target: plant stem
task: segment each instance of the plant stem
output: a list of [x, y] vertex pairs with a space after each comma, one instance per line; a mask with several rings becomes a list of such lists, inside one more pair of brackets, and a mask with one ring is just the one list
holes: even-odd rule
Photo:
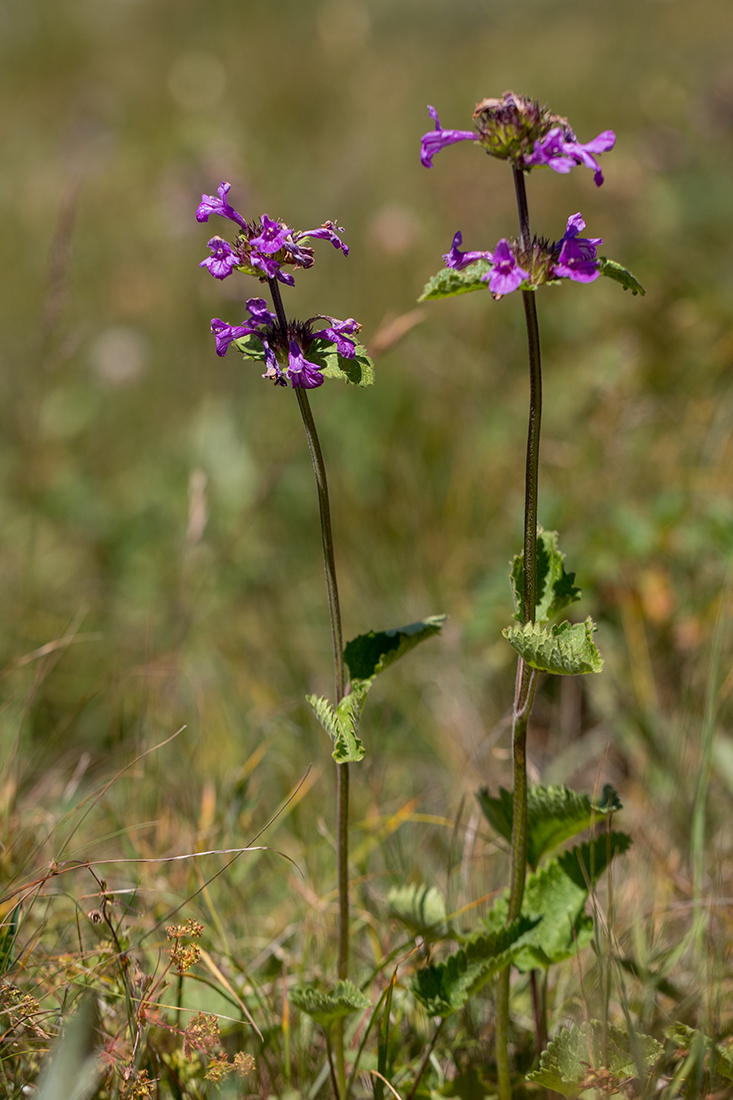
[[[328, 489], [324, 459], [306, 389], [296, 386], [295, 391], [306, 434], [318, 491], [323, 554], [334, 656], [335, 702], [337, 707], [345, 693], [346, 679], [340, 610]], [[338, 976], [342, 980], [348, 977], [349, 939], [348, 861], [349, 764], [337, 764], [337, 868], [338, 890]], [[334, 1041], [340, 1094], [344, 1096], [346, 1086], [343, 1041], [344, 1023], [342, 1019], [335, 1022]], [[279, 326], [286, 341], [288, 327], [277, 279], [268, 279]]]
[[[534, 622], [537, 590], [537, 538], [539, 451], [542, 402], [541, 355], [535, 296], [533, 291], [522, 291], [528, 340], [530, 385], [530, 401], [526, 459], [523, 555], [523, 584], [522, 617], [524, 623]], [[527, 792], [526, 733], [536, 687], [537, 673], [520, 658], [518, 665], [513, 712], [513, 822], [511, 848], [510, 893], [506, 924], [510, 924], [521, 915], [526, 873], [527, 832]], [[512, 1093], [508, 1056], [510, 966], [498, 975], [497, 988], [496, 1048], [500, 1099], [510, 1100]], [[530, 251], [532, 244], [524, 172], [514, 167], [514, 180], [523, 250]]]
[[409, 1094], [407, 1100], [414, 1100], [419, 1084], [444, 1023], [444, 1018], [441, 1018], [436, 1028], [431, 1041], [425, 1052]]

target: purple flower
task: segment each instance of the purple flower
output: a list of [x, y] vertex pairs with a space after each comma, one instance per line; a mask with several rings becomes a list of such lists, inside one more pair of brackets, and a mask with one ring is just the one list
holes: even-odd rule
[[283, 223], [271, 219], [264, 213], [261, 220], [261, 232], [256, 236], [249, 236], [250, 247], [258, 252], [271, 255], [281, 250], [286, 241], [292, 234], [292, 230]]
[[590, 239], [579, 237], [580, 231], [584, 229], [586, 224], [579, 212], [568, 219], [565, 234], [555, 247], [558, 251], [557, 258], [552, 264], [551, 273], [553, 277], [566, 277], [578, 282], [589, 283], [598, 278], [600, 273], [596, 252], [596, 246], [603, 243], [601, 238]]
[[292, 240], [296, 243], [302, 239], [309, 238], [324, 239], [330, 241], [335, 248], [342, 250], [346, 257], [349, 253], [349, 248], [340, 238], [338, 234], [344, 232], [343, 228], [339, 227], [333, 222], [329, 220], [320, 227], [314, 230], [304, 231], [293, 234]]
[[239, 263], [239, 259], [229, 243], [220, 237], [216, 236], [209, 240], [208, 246], [212, 251], [213, 255], [200, 262], [199, 266], [207, 268], [216, 279], [225, 279]]
[[522, 282], [530, 278], [529, 273], [518, 264], [515, 256], [506, 239], [501, 239], [494, 250], [491, 271], [481, 277], [483, 281], [488, 282], [490, 292], [496, 299], [511, 292], [519, 287]]
[[355, 357], [355, 341], [348, 338], [361, 330], [361, 325], [352, 318], [340, 322], [330, 316], [321, 315], [320, 319], [331, 321], [330, 326], [314, 334], [326, 338], [335, 344], [339, 355], [351, 359]]
[[196, 217], [199, 222], [207, 222], [211, 214], [218, 214], [236, 222], [241, 228], [246, 228], [246, 223], [244, 219], [227, 201], [227, 196], [231, 186], [228, 182], [222, 182], [217, 190], [219, 198], [209, 195], [202, 195], [201, 201], [196, 212]]
[[480, 139], [474, 131], [448, 130], [442, 128], [436, 109], [429, 105], [428, 110], [435, 123], [435, 128], [424, 135], [421, 140], [421, 162], [426, 168], [431, 168], [434, 155], [446, 146], [465, 140], [476, 142]]
[[306, 360], [300, 347], [295, 340], [290, 340], [288, 355], [288, 371], [292, 388], [316, 388], [323, 384], [324, 379], [318, 366]]
[[233, 326], [215, 317], [211, 322], [211, 331], [215, 338], [216, 346], [216, 351], [219, 356], [225, 356], [231, 343], [237, 339], [256, 332], [251, 323], [246, 323], [241, 326]]
[[459, 230], [454, 236], [449, 253], [443, 255], [444, 261], [447, 267], [459, 270], [480, 259], [492, 260], [492, 253], [488, 252], [474, 251], [460, 252], [459, 247], [462, 243], [462, 234]]
[[558, 126], [552, 129], [543, 137], [535, 142], [533, 152], [523, 158], [526, 167], [548, 166], [559, 173], [569, 173], [574, 166], [582, 164], [594, 169], [594, 181], [598, 187], [602, 184], [604, 178], [595, 155], [612, 149], [616, 140], [614, 132], [610, 130], [604, 131], [588, 143], [580, 144], [571, 130]]

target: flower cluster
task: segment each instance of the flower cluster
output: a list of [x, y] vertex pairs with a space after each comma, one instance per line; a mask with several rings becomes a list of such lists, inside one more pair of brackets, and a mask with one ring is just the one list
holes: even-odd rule
[[[323, 384], [322, 365], [307, 360], [306, 355], [315, 341], [319, 341], [315, 350], [327, 349], [329, 343], [343, 358], [354, 359], [357, 344], [353, 338], [362, 328], [352, 317], [343, 322], [326, 315], [318, 315], [303, 322], [291, 321], [284, 333], [275, 314], [268, 310], [266, 301], [261, 298], [250, 298], [246, 304], [251, 317], [242, 325], [230, 325], [216, 317], [211, 323], [211, 331], [215, 338], [217, 355], [225, 356], [232, 342], [250, 336], [255, 336], [261, 345], [262, 357], [268, 368], [262, 377], [270, 379], [277, 385], [286, 386], [289, 381], [293, 388], [315, 388]], [[329, 322], [325, 327], [314, 329], [314, 324], [319, 321]]]
[[229, 183], [222, 182], [217, 191], [217, 196], [203, 195], [196, 212], [197, 221], [206, 222], [213, 213], [228, 219], [239, 225], [239, 233], [233, 244], [216, 235], [207, 242], [212, 254], [198, 265], [204, 267], [217, 279], [224, 279], [236, 269], [264, 280], [273, 278], [288, 285], [294, 285], [293, 275], [282, 270], [283, 265], [309, 269], [314, 263], [313, 249], [299, 242], [309, 239], [326, 239], [347, 256], [349, 249], [338, 235], [344, 231], [332, 221], [325, 222], [321, 227], [311, 230], [296, 232], [283, 222], [271, 219], [265, 213], [261, 219], [248, 222], [228, 202]]
[[491, 264], [491, 269], [481, 276], [481, 281], [487, 282], [493, 297], [498, 299], [522, 286], [526, 289], [534, 289], [538, 286], [564, 278], [588, 284], [598, 278], [600, 269], [595, 247], [603, 242], [601, 238], [584, 238], [579, 235], [586, 223], [579, 212], [569, 217], [563, 237], [555, 243], [543, 238], [534, 238], [530, 249], [523, 248], [520, 241], [501, 239], [493, 252], [469, 251], [461, 252], [462, 236], [460, 231], [455, 234], [450, 250], [443, 257], [447, 267], [459, 270], [478, 260], [484, 260]]
[[547, 166], [560, 173], [568, 173], [575, 165], [584, 165], [594, 170], [594, 180], [598, 187], [604, 182], [597, 156], [613, 147], [616, 138], [612, 130], [604, 131], [589, 143], [581, 144], [566, 119], [550, 112], [546, 106], [508, 91], [500, 99], [488, 98], [477, 104], [473, 117], [476, 130], [444, 130], [434, 107], [427, 107], [436, 127], [424, 135], [421, 141], [421, 163], [431, 168], [434, 155], [444, 147], [465, 140], [481, 144], [491, 156], [511, 161], [516, 168], [526, 170], [536, 167]]

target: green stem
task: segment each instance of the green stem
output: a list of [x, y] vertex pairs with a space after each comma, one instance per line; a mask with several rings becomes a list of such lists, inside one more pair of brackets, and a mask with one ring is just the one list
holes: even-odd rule
[[[528, 340], [530, 387], [530, 400], [526, 460], [523, 556], [523, 586], [522, 617], [524, 623], [534, 622], [537, 590], [537, 539], [539, 452], [542, 404], [541, 358], [539, 332], [534, 291], [522, 291]], [[507, 925], [517, 919], [521, 913], [526, 873], [527, 832], [527, 787], [526, 742], [527, 727], [536, 689], [537, 673], [520, 659], [518, 665], [513, 712], [513, 823], [511, 849], [510, 896], [507, 917]], [[510, 1100], [512, 1093], [508, 1053], [510, 966], [498, 976], [497, 989], [496, 1049], [500, 1099]], [[514, 167], [514, 180], [523, 250], [530, 251], [532, 244], [524, 172]]]
[[[306, 434], [318, 491], [323, 554], [334, 656], [335, 702], [337, 706], [345, 694], [346, 674], [343, 650], [342, 631], [326, 470], [320, 443], [306, 389], [296, 386], [295, 391]], [[338, 976], [342, 980], [348, 977], [349, 943], [348, 857], [349, 779], [348, 764], [337, 764], [337, 868], [338, 890]], [[345, 1094], [346, 1083], [344, 1055], [344, 1020], [337, 1020], [334, 1030], [334, 1043], [338, 1081], [341, 1097]], [[275, 279], [268, 279], [277, 318], [286, 346], [288, 327], [279, 287]]]

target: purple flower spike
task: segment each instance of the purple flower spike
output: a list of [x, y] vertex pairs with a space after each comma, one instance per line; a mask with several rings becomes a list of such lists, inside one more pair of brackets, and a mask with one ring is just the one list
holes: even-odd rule
[[208, 241], [208, 246], [212, 251], [213, 255], [200, 262], [199, 266], [207, 268], [213, 277], [222, 280], [231, 274], [239, 263], [239, 259], [227, 241], [220, 237], [216, 236]]
[[349, 338], [361, 330], [361, 325], [351, 317], [343, 322], [331, 317], [323, 316], [322, 319], [330, 321], [331, 325], [327, 328], [320, 330], [316, 335], [326, 338], [336, 345], [338, 354], [346, 358], [353, 359], [355, 355], [355, 341]]
[[289, 347], [288, 363], [290, 380], [293, 388], [316, 388], [323, 384], [324, 379], [319, 368], [314, 364], [306, 360], [296, 340], [290, 340]]
[[495, 298], [508, 294], [517, 289], [523, 281], [529, 279], [529, 273], [518, 265], [515, 257], [506, 239], [500, 239], [493, 254], [493, 266], [491, 272], [482, 277], [482, 281], [487, 281], [490, 291]]
[[196, 212], [196, 217], [199, 222], [207, 222], [211, 214], [217, 214], [234, 221], [242, 228], [246, 228], [246, 223], [244, 219], [227, 201], [227, 196], [231, 186], [228, 182], [222, 182], [217, 190], [219, 198], [209, 195], [203, 195]]
[[211, 331], [215, 338], [216, 346], [216, 351], [219, 356], [225, 356], [231, 343], [237, 339], [250, 334], [255, 331], [251, 322], [241, 326], [233, 326], [215, 317], [211, 322]]
[[588, 283], [596, 280], [600, 274], [595, 248], [604, 241], [600, 238], [591, 239], [579, 237], [579, 233], [585, 228], [585, 222], [579, 212], [568, 219], [565, 235], [558, 244], [559, 252], [557, 259], [552, 266], [552, 276], [565, 277], [577, 282]]
[[246, 303], [247, 308], [251, 316], [251, 324], [259, 324], [274, 325], [277, 319], [275, 314], [270, 311], [267, 307], [266, 299], [261, 298], [249, 298]]
[[480, 259], [485, 259], [492, 262], [492, 252], [470, 251], [460, 252], [459, 248], [462, 243], [462, 234], [459, 230], [454, 236], [449, 253], [443, 255], [444, 261], [447, 267], [459, 270]]
[[479, 140], [474, 131], [448, 130], [442, 128], [437, 112], [434, 107], [428, 105], [428, 110], [435, 123], [435, 129], [422, 136], [421, 143], [421, 162], [424, 167], [431, 168], [434, 155], [446, 146], [465, 140], [476, 142]]
[[524, 162], [527, 167], [548, 166], [559, 173], [569, 173], [574, 166], [582, 164], [594, 170], [594, 181], [598, 187], [603, 183], [603, 175], [595, 156], [613, 148], [616, 138], [614, 132], [610, 130], [603, 132], [590, 142], [581, 145], [574, 137], [570, 138], [562, 127], [553, 127], [544, 137], [536, 141], [533, 152], [526, 156]]

